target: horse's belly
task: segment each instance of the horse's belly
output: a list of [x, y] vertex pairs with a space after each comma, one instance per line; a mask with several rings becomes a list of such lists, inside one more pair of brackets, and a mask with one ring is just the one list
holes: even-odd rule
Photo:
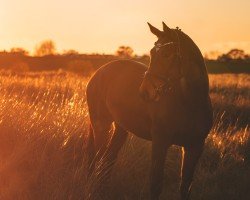
[[140, 81], [136, 81], [124, 80], [124, 81], [114, 84], [114, 87], [110, 88], [107, 94], [106, 99], [106, 103], [109, 111], [112, 116], [113, 120], [121, 126], [126, 130], [132, 133], [141, 138], [149, 140], [151, 139], [150, 132], [151, 123], [151, 119], [148, 113], [147, 109], [147, 104], [143, 101], [139, 95], [139, 91]]
[[120, 115], [116, 118], [115, 116], [114, 120], [118, 123], [126, 130], [132, 133], [138, 137], [148, 140], [151, 140], [150, 128], [151, 124], [150, 121], [147, 120], [140, 117], [141, 116], [136, 116], [136, 115], [131, 113], [131, 115], [128, 115], [128, 119], [127, 117], [122, 117], [121, 119]]
[[151, 140], [150, 129], [151, 125], [151, 121], [149, 117], [145, 112], [145, 110], [139, 106], [129, 104], [122, 101], [115, 103], [114, 101], [110, 101], [108, 105], [109, 111], [111, 114], [113, 118], [113, 120], [126, 130], [141, 138], [149, 140]]

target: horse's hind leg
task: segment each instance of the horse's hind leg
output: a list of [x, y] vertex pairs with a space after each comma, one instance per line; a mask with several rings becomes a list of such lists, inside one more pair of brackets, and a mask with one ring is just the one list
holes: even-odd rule
[[113, 166], [117, 158], [119, 152], [126, 140], [128, 133], [117, 124], [115, 124], [115, 130], [111, 139], [109, 143], [106, 151], [103, 156], [102, 161], [98, 167], [100, 167], [101, 173], [100, 172], [101, 178], [100, 176], [99, 180], [100, 185], [101, 187], [97, 189], [101, 191], [103, 190], [106, 191], [106, 187], [109, 180], [110, 174]]
[[188, 200], [190, 195], [192, 179], [193, 179], [193, 175], [195, 170], [195, 167], [202, 153], [204, 145], [204, 141], [203, 141], [194, 146], [187, 148], [188, 147], [184, 147], [183, 152], [182, 171], [182, 177], [180, 189], [181, 195], [181, 200]]
[[97, 118], [91, 120], [91, 124], [93, 129], [94, 145], [95, 153], [95, 161], [100, 160], [103, 156], [107, 148], [109, 141], [110, 137], [110, 133], [112, 122], [112, 121], [108, 116], [104, 116], [97, 119]]
[[126, 131], [116, 123], [115, 124], [115, 130], [113, 135], [111, 139], [106, 152], [105, 153], [105, 158], [107, 162], [111, 165], [113, 165], [117, 157], [119, 152], [126, 140], [128, 134], [127, 131]]
[[87, 146], [88, 163], [88, 176], [91, 175], [94, 169], [95, 165], [94, 160], [96, 152], [95, 152], [94, 135], [92, 125], [90, 124], [89, 128], [89, 132]]
[[112, 168], [117, 158], [119, 152], [126, 140], [128, 134], [127, 131], [126, 131], [117, 124], [115, 124], [115, 130], [112, 137], [110, 141], [107, 149], [105, 153], [101, 164], [102, 164], [103, 175], [104, 173], [105, 175], [105, 176], [103, 180], [104, 182], [108, 181]]

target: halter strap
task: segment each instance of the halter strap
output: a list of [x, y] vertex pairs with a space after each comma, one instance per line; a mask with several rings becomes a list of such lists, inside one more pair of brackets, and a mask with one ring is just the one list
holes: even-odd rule
[[172, 90], [173, 86], [173, 84], [179, 81], [183, 76], [181, 73], [180, 76], [173, 78], [167, 77], [167, 78], [158, 74], [152, 72], [147, 70], [145, 73], [144, 78], [149, 76], [157, 78], [163, 81], [163, 84], [159, 85], [160, 86], [155, 87], [155, 89], [160, 95], [166, 93], [171, 90]]
[[155, 44], [156, 50], [156, 52], [160, 50], [160, 48], [171, 44], [174, 44], [174, 42], [166, 42], [168, 43], [160, 44]]

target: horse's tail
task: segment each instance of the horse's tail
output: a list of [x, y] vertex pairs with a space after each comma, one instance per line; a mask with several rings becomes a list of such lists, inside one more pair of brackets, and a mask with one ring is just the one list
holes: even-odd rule
[[89, 127], [89, 132], [87, 144], [87, 149], [88, 153], [87, 151], [88, 157], [88, 169], [90, 175], [93, 172], [95, 165], [94, 161], [95, 155], [94, 137], [93, 129], [91, 123]]

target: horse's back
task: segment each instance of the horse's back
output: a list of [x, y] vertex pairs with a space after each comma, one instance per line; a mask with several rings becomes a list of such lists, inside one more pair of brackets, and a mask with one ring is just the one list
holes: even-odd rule
[[90, 81], [96, 77], [103, 77], [107, 76], [110, 80], [110, 78], [114, 78], [125, 72], [126, 73], [138, 73], [142, 74], [143, 73], [147, 70], [147, 66], [142, 63], [131, 60], [114, 60], [116, 61], [112, 61], [100, 67], [95, 73], [92, 77]]
[[144, 64], [130, 60], [115, 60], [117, 61], [112, 61], [104, 65], [97, 70], [88, 83], [86, 92], [87, 94], [87, 98], [94, 94], [95, 96], [98, 95], [101, 99], [105, 96], [107, 91], [109, 87], [112, 87], [115, 82], [121, 82], [121, 79], [126, 79], [125, 83], [126, 82], [132, 81], [133, 83], [136, 79], [140, 79], [140, 81], [142, 81], [143, 75], [147, 68]]

